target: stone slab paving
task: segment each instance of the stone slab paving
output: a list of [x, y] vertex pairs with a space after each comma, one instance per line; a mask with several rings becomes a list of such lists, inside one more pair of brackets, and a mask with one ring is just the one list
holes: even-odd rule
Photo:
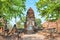
[[18, 38], [18, 37], [14, 35], [11, 37], [6, 37], [0, 36], [0, 40], [60, 40], [60, 37], [57, 37], [53, 39], [51, 38], [48, 39], [48, 37], [46, 38], [47, 37], [41, 34], [25, 34], [23, 35], [22, 36]]
[[21, 37], [23, 40], [43, 40], [45, 37], [46, 36], [34, 34], [26, 34]]
[[[60, 40], [60, 35], [58, 35], [53, 38], [47, 36], [42, 34], [26, 34], [22, 36], [21, 35], [22, 40]], [[55, 33], [55, 35], [56, 35], [56, 34]]]

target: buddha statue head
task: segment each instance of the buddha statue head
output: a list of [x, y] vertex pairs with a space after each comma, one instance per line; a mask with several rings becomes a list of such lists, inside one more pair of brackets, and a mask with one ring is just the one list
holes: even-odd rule
[[27, 12], [27, 17], [32, 18], [30, 17], [34, 17], [34, 12], [31, 7], [30, 7]]

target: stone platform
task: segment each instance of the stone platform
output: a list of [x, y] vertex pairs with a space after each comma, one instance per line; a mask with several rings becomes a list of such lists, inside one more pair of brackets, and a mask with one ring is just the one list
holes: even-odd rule
[[45, 36], [42, 32], [42, 34], [38, 33], [40, 34], [20, 34], [20, 37], [19, 37], [15, 35], [9, 37], [8, 35], [8, 37], [2, 36], [0, 36], [0, 40], [60, 40], [60, 36], [58, 34], [57, 37], [52, 38], [48, 38], [50, 37], [45, 34]]
[[43, 40], [45, 37], [46, 36], [34, 34], [29, 34], [31, 35], [26, 34], [26, 35], [20, 37], [24, 40]]

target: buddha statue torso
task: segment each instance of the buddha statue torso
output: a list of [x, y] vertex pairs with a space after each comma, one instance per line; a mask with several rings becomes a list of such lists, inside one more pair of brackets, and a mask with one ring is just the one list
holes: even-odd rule
[[25, 29], [26, 31], [27, 29], [27, 33], [30, 32], [28, 33], [33, 33], [34, 28], [35, 24], [35, 19], [33, 10], [30, 8], [27, 13], [26, 17], [26, 21], [25, 26], [26, 24]]

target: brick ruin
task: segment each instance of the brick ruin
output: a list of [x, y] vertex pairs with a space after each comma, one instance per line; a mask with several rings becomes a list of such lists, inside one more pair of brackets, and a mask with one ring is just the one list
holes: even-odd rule
[[49, 21], [44, 21], [46, 22], [42, 23], [42, 26], [45, 30], [54, 28], [56, 32], [60, 33], [60, 19], [57, 20], [53, 22]]

